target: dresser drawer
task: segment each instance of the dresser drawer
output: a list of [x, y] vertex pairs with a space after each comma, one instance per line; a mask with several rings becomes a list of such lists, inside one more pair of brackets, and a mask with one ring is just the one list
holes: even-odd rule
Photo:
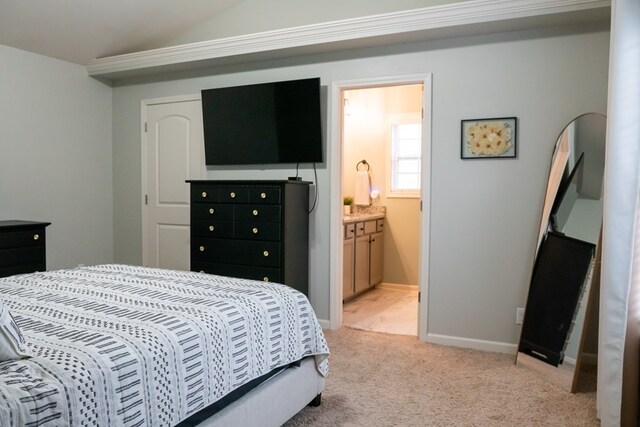
[[0, 267], [0, 277], [6, 277], [18, 274], [22, 274], [31, 273], [38, 271], [45, 271], [46, 267], [45, 263], [36, 263], [38, 264], [18, 265], [7, 267]]
[[377, 230], [377, 222], [375, 221], [366, 221], [364, 224], [364, 234], [371, 234], [376, 232]]
[[192, 263], [197, 261], [218, 263], [225, 264], [235, 264], [274, 267], [280, 267], [280, 243], [276, 242], [260, 241], [234, 240], [201, 238], [193, 238], [191, 244]]
[[248, 205], [235, 205], [235, 221], [249, 221], [272, 222], [281, 222], [281, 206], [269, 205]]
[[0, 249], [0, 267], [13, 266], [45, 263], [45, 247], [41, 245], [38, 246], [6, 249]]
[[191, 202], [205, 202], [214, 203], [218, 202], [219, 198], [219, 188], [214, 186], [200, 185], [196, 186], [192, 185], [191, 188]]
[[355, 224], [353, 223], [349, 223], [351, 224], [346, 224], [344, 227], [344, 239], [351, 239], [354, 237], [355, 233]]
[[220, 221], [212, 219], [213, 220], [192, 220], [191, 225], [191, 234], [195, 236], [224, 238], [229, 238], [233, 237], [234, 222], [230, 221]]
[[45, 246], [45, 237], [44, 228], [40, 229], [24, 230], [17, 230], [6, 232], [0, 232], [0, 248], [11, 248], [29, 246]]
[[268, 282], [281, 282], [281, 272], [279, 268], [259, 267], [244, 265], [226, 264], [202, 262], [194, 262], [191, 266], [192, 271], [196, 271], [224, 276], [243, 278], [253, 280], [258, 280]]
[[256, 240], [281, 241], [281, 231], [279, 223], [244, 222], [235, 222], [234, 227], [234, 237], [238, 239]]
[[196, 203], [191, 206], [191, 216], [192, 220], [199, 219], [197, 220], [208, 219], [223, 220], [232, 221], [234, 213], [233, 205], [228, 204]]
[[274, 204], [281, 204], [281, 192], [280, 188], [270, 187], [260, 187], [249, 189], [249, 203]]
[[248, 203], [249, 189], [244, 187], [220, 187], [218, 190], [219, 194], [218, 197], [219, 197], [218, 201], [221, 203]]

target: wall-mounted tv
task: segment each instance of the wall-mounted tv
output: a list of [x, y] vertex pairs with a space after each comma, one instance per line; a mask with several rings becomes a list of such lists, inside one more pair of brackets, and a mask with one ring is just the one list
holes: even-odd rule
[[323, 161], [320, 92], [320, 78], [310, 78], [300, 80], [284, 81], [202, 90], [202, 106], [206, 165], [248, 165], [290, 163], [319, 163]]

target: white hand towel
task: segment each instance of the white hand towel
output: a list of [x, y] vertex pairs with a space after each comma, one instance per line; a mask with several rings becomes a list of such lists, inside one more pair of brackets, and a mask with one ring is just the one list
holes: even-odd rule
[[370, 181], [368, 171], [357, 171], [355, 185], [354, 200], [354, 204], [359, 205], [366, 206], [370, 206]]

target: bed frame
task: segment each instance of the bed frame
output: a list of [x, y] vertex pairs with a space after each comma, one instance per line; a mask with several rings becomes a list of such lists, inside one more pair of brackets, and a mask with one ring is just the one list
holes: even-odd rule
[[240, 399], [230, 404], [223, 409], [201, 422], [198, 426], [207, 427], [213, 427], [232, 426], [237, 427], [270, 426], [277, 427], [282, 425], [293, 416], [308, 405], [319, 406], [321, 402], [321, 395], [325, 386], [325, 378], [318, 373], [314, 357], [308, 357], [301, 361], [300, 367], [292, 367], [283, 371], [272, 377], [252, 390]]

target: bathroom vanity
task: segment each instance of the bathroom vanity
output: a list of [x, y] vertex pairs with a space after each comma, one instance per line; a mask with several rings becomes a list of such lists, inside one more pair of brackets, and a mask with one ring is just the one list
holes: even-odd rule
[[362, 214], [346, 215], [343, 220], [343, 302], [367, 291], [383, 280], [384, 235], [384, 213], [360, 213]]

